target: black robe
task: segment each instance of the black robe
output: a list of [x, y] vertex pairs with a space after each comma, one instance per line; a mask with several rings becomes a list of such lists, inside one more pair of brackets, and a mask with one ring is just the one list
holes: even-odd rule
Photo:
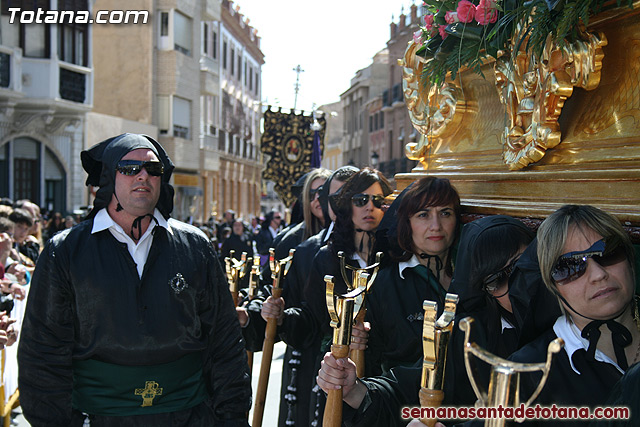
[[411, 366], [423, 355], [422, 340], [423, 319], [424, 315], [423, 300], [437, 301], [439, 310], [442, 311], [446, 292], [438, 282], [429, 269], [421, 265], [414, 268], [404, 268], [403, 273], [404, 278], [400, 277], [398, 263], [393, 263], [381, 269], [366, 298], [367, 320], [371, 323], [365, 364], [366, 376], [380, 375], [397, 365]]
[[[574, 352], [572, 358], [574, 363], [580, 374], [573, 370], [567, 352], [563, 349], [558, 353], [554, 355], [549, 376], [540, 394], [533, 404], [582, 407], [587, 406], [593, 408], [597, 406], [604, 406], [616, 382], [622, 377], [622, 373], [612, 364], [593, 360], [587, 360], [585, 349], [580, 349]], [[547, 345], [558, 336], [551, 329], [512, 355], [509, 359], [516, 362], [529, 363], [545, 362], [547, 357]], [[523, 401], [529, 398], [539, 383], [541, 376], [539, 372], [529, 374], [521, 374], [520, 396]], [[575, 425], [588, 425], [589, 421], [567, 420], [561, 424], [568, 427]], [[544, 421], [527, 421], [528, 425], [542, 424]], [[559, 424], [558, 420], [545, 422], [544, 425]]]
[[[26, 418], [33, 426], [60, 426], [81, 425], [84, 418], [77, 408], [72, 408], [72, 390], [74, 386], [74, 362], [92, 360], [126, 366], [147, 366], [168, 363], [194, 353], [202, 355], [202, 373], [208, 397], [202, 404], [182, 411], [139, 416], [135, 418], [137, 425], [156, 425], [173, 420], [179, 425], [247, 426], [246, 414], [250, 406], [251, 394], [245, 346], [223, 272], [205, 235], [195, 228], [174, 220], [169, 220], [170, 231], [160, 226], [155, 227], [149, 254], [141, 279], [125, 244], [118, 242], [108, 229], [91, 235], [93, 221], [89, 220], [53, 237], [41, 255], [33, 277], [18, 352], [20, 401]], [[98, 415], [92, 421], [113, 425], [126, 420]], [[159, 395], [153, 405], [162, 405]]]

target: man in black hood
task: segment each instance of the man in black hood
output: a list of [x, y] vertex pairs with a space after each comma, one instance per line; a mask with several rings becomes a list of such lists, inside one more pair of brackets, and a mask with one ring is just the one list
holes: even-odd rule
[[169, 181], [174, 167], [163, 148], [152, 138], [144, 135], [124, 134], [104, 141], [81, 154], [82, 164], [88, 174], [87, 185], [99, 186], [93, 208], [84, 222], [53, 237], [42, 253], [33, 276], [19, 350], [21, 404], [26, 418], [34, 426], [65, 426], [98, 425], [247, 426], [246, 414], [249, 409], [251, 396], [245, 347], [224, 275], [207, 237], [197, 229], [171, 218], [173, 191]]

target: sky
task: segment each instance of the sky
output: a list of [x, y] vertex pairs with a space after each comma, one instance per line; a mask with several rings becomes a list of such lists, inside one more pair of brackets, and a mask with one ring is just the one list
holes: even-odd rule
[[[250, 19], [249, 25], [257, 29], [261, 40], [261, 49], [265, 56], [265, 63], [262, 69], [262, 103], [282, 107], [285, 111], [292, 108], [309, 112], [316, 106], [339, 101], [340, 95], [350, 87], [350, 81], [357, 71], [368, 66], [377, 52], [385, 48], [389, 37], [389, 26], [393, 18], [396, 23], [403, 7], [407, 16], [413, 0], [325, 0], [320, 2], [307, 0], [235, 0], [234, 6], [239, 6], [241, 14]], [[292, 70], [298, 65], [305, 71], [300, 74], [298, 98], [296, 103], [295, 94], [296, 72]], [[416, 0], [416, 4], [422, 4], [422, 0]]]

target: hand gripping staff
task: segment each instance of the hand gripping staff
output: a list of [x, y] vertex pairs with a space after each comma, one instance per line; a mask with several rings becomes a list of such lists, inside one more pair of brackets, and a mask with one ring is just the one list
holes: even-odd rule
[[[458, 301], [458, 295], [446, 293], [444, 311], [436, 322], [437, 310], [437, 303], [433, 301], [423, 301], [423, 307], [425, 311], [423, 321], [423, 351], [424, 355], [422, 371], [421, 388], [419, 394], [420, 403], [422, 407], [438, 408], [444, 399], [443, 384], [446, 362], [447, 350], [454, 323], [455, 313]], [[437, 419], [423, 418], [421, 422], [430, 427], [434, 427]]]
[[[256, 296], [259, 282], [260, 274], [260, 258], [257, 256], [253, 258], [253, 264], [251, 268], [249, 281], [248, 296], [249, 301], [253, 300]], [[247, 353], [249, 369], [251, 370], [253, 366], [253, 352], [247, 350]]]
[[[380, 265], [381, 258], [383, 254], [381, 251], [376, 253], [376, 260], [374, 264], [361, 268], [355, 268], [346, 264], [344, 253], [345, 252], [341, 251], [337, 253], [340, 261], [342, 277], [350, 292], [351, 291], [358, 288], [357, 282], [359, 273], [373, 270], [370, 275], [368, 280], [365, 285], [365, 293], [364, 297], [368, 294], [377, 276]], [[349, 355], [356, 365], [356, 371], [358, 378], [365, 377], [365, 356], [364, 350], [351, 350]], [[356, 321], [363, 323], [367, 312], [364, 298], [361, 307], [356, 312]], [[353, 271], [352, 280], [349, 280], [348, 270]]]
[[234, 302], [234, 306], [238, 306], [239, 298], [239, 285], [240, 281], [246, 274], [248, 270], [248, 267], [251, 263], [251, 258], [247, 259], [247, 253], [242, 251], [241, 260], [235, 260], [233, 257], [235, 251], [230, 251], [229, 257], [225, 257], [225, 268], [231, 294]]
[[[269, 377], [277, 326], [277, 318], [269, 318], [266, 327], [262, 353], [262, 360], [253, 415], [252, 427], [260, 427], [262, 423]], [[272, 247], [269, 252], [269, 260], [272, 276], [273, 283], [272, 288], [272, 297], [279, 298], [282, 292], [280, 285], [281, 281], [287, 273], [291, 265], [295, 249], [291, 249], [288, 257], [278, 261], [275, 258], [275, 251]]]
[[[564, 345], [562, 338], [557, 338], [548, 345], [546, 363], [519, 363], [506, 360], [492, 354], [476, 344], [469, 342], [471, 326], [475, 320], [470, 317], [466, 317], [460, 321], [460, 329], [465, 332], [464, 351], [465, 364], [469, 380], [479, 401], [479, 405], [483, 407], [516, 407], [520, 406], [519, 386], [520, 382], [519, 373], [527, 372], [542, 371], [543, 375], [537, 387], [530, 398], [525, 402], [524, 407], [528, 408], [537, 397], [546, 383], [550, 370], [553, 354], [558, 353]], [[488, 392], [481, 391], [475, 381], [469, 357], [470, 353], [491, 366], [491, 371]], [[485, 427], [505, 427], [505, 418], [491, 418], [485, 420]], [[514, 418], [518, 423], [524, 422], [524, 418]]]
[[[369, 274], [359, 271], [355, 283], [356, 289], [342, 296], [334, 296], [334, 289], [333, 276], [328, 275], [324, 277], [326, 284], [326, 299], [327, 307], [331, 320], [330, 325], [334, 330], [331, 348], [331, 353], [336, 359], [341, 358], [346, 358], [349, 354], [349, 347], [351, 339], [352, 327], [354, 320], [354, 313], [358, 311], [363, 302], [365, 290]], [[342, 409], [343, 389], [329, 390], [323, 418], [323, 427], [340, 427], [342, 424]]]

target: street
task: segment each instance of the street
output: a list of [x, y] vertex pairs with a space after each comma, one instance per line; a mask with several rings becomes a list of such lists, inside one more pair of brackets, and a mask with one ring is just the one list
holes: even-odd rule
[[[282, 341], [274, 345], [273, 357], [270, 374], [270, 379], [268, 387], [262, 426], [266, 427], [273, 427], [277, 426], [281, 378], [283, 361], [283, 357], [285, 352], [286, 346]], [[258, 376], [261, 364], [261, 353], [254, 353], [254, 359], [252, 371], [252, 388], [254, 397], [258, 381]], [[30, 425], [24, 418], [20, 412], [13, 421], [19, 427], [29, 427]], [[251, 421], [253, 414], [253, 409], [248, 417]]]

